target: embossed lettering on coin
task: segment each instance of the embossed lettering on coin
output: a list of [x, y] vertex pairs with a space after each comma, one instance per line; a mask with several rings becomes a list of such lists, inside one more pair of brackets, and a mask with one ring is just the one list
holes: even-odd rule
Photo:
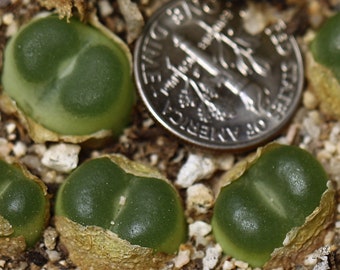
[[252, 35], [243, 29], [240, 9], [222, 1], [204, 1], [194, 0], [188, 1], [174, 0], [154, 14], [146, 26], [144, 33], [136, 45], [135, 54], [135, 75], [138, 88], [144, 102], [156, 120], [174, 134], [187, 141], [200, 146], [216, 149], [240, 149], [255, 146], [275, 135], [289, 120], [298, 105], [302, 91], [303, 69], [300, 51], [294, 38], [285, 32], [285, 24], [280, 21], [266, 28], [260, 34]]

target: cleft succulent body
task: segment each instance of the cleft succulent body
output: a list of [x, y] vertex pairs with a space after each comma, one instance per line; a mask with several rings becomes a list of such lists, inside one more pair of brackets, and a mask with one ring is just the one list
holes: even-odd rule
[[222, 187], [216, 201], [212, 223], [214, 235], [226, 253], [240, 259], [248, 262], [253, 266], [259, 267], [264, 265], [270, 269], [281, 266], [289, 267], [289, 260], [297, 261], [313, 248], [319, 235], [324, 231], [333, 218], [335, 201], [333, 188], [327, 188], [328, 178], [323, 168], [314, 157], [299, 147], [271, 144], [259, 151], [256, 157], [235, 170], [235, 174], [229, 174], [227, 178], [228, 184]]
[[49, 217], [49, 203], [46, 186], [38, 179], [32, 175], [25, 169], [18, 165], [9, 164], [0, 159], [0, 253], [11, 256], [22, 251], [27, 247], [32, 247], [38, 241], [41, 236]]
[[[95, 252], [99, 256], [103, 256], [103, 261], [109, 261], [117, 267], [134, 267], [145, 264], [155, 267], [155, 262], [160, 263], [162, 257], [175, 253], [185, 237], [185, 223], [183, 209], [177, 192], [164, 178], [145, 167], [119, 156], [108, 156], [87, 161], [73, 172], [59, 190], [56, 202], [57, 229], [61, 232], [61, 236], [75, 263], [79, 263], [87, 268], [91, 263], [84, 265], [84, 259], [78, 259], [85, 256], [79, 254], [89, 247], [85, 246], [80, 250], [70, 243], [70, 239], [78, 238], [79, 234], [87, 231], [83, 238], [92, 238], [91, 242], [96, 243], [99, 237], [107, 236], [107, 241], [100, 246], [106, 246], [102, 251], [96, 250], [87, 253]], [[73, 232], [65, 227], [76, 228]], [[132, 258], [137, 256], [136, 263]], [[155, 256], [159, 261], [151, 259]]]
[[[128, 49], [119, 39], [106, 31], [97, 21], [93, 20], [96, 27], [82, 23], [76, 19], [71, 19], [69, 23], [53, 15], [35, 19], [21, 29], [9, 42], [5, 51], [4, 71], [2, 77], [5, 93], [13, 99], [20, 110], [25, 116], [30, 125], [38, 125], [61, 136], [86, 136], [103, 131], [109, 131], [115, 134], [119, 134], [128, 121], [134, 98], [130, 67], [131, 56]], [[38, 141], [45, 140], [40, 137], [39, 132], [32, 132], [32, 137]]]

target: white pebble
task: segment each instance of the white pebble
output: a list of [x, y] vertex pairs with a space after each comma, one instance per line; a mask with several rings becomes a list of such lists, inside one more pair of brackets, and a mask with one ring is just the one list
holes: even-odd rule
[[303, 124], [304, 131], [308, 133], [305, 135], [309, 135], [309, 136], [314, 139], [318, 139], [320, 135], [321, 131], [321, 129], [317, 120], [318, 119], [315, 119], [314, 115], [310, 113], [307, 118], [304, 119], [302, 124]]
[[222, 251], [221, 247], [217, 244], [217, 245], [209, 247], [206, 250], [206, 254], [202, 261], [203, 263], [203, 270], [205, 270], [214, 269], [217, 264], [222, 253]]
[[15, 131], [16, 127], [15, 123], [10, 123], [6, 124], [6, 132], [9, 134], [13, 133]]
[[225, 261], [223, 264], [222, 269], [225, 270], [230, 270], [234, 269], [234, 263], [230, 261]]
[[183, 249], [185, 250], [180, 250], [174, 260], [175, 266], [175, 267], [179, 269], [190, 262], [190, 250], [188, 249]]
[[17, 141], [13, 147], [13, 153], [14, 153], [16, 157], [20, 157], [25, 155], [27, 151], [27, 147], [26, 146], [23, 142], [19, 141], [18, 142]]
[[54, 250], [46, 250], [46, 252], [50, 261], [52, 262], [56, 262], [60, 260], [61, 257], [60, 256], [59, 252], [58, 252]]
[[212, 159], [208, 157], [202, 155], [194, 154], [190, 154], [187, 160], [180, 170], [178, 174], [177, 178], [175, 182], [178, 186], [185, 188], [190, 186], [194, 183], [200, 180], [205, 179], [211, 176], [216, 169], [216, 165]]
[[49, 168], [53, 169], [57, 171], [66, 173], [71, 171], [77, 167], [78, 161], [78, 155], [81, 149], [79, 145], [67, 144], [62, 143], [54, 145], [47, 149], [47, 150], [44, 154], [41, 161], [43, 165]]
[[244, 269], [248, 268], [249, 264], [245, 262], [239, 260], [235, 260], [234, 264], [236, 264], [234, 265], [240, 268]]
[[243, 17], [243, 25], [244, 29], [249, 33], [253, 35], [255, 35], [261, 32], [265, 28], [266, 22], [264, 13], [262, 11], [257, 5], [250, 2], [246, 11], [242, 12], [241, 16]]
[[336, 221], [335, 225], [336, 229], [340, 229], [340, 221]]
[[189, 225], [189, 236], [205, 236], [210, 233], [212, 228], [211, 225], [206, 223], [202, 221], [197, 221]]

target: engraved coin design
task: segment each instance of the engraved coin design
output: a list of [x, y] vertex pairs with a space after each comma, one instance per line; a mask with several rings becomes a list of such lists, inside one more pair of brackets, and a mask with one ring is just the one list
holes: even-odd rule
[[242, 9], [224, 1], [177, 0], [170, 2], [155, 13], [145, 27], [145, 31], [136, 44], [134, 70], [137, 86], [142, 99], [155, 119], [173, 134], [193, 144], [211, 149], [236, 150], [253, 147], [275, 136], [291, 118], [300, 101], [303, 81], [303, 66], [300, 52], [295, 38], [285, 32], [285, 24], [281, 21], [267, 27], [260, 34], [252, 35], [243, 28]]

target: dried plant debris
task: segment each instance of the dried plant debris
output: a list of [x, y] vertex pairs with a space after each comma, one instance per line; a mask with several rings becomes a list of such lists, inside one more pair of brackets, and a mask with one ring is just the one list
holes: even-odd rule
[[[76, 9], [76, 12], [79, 16], [82, 21], [87, 21], [89, 18], [89, 14], [96, 11], [95, 5], [98, 4], [100, 10], [102, 15], [108, 15], [112, 12], [111, 7], [109, 2], [103, 1], [97, 1], [98, 3], [92, 0], [88, 1], [82, 0], [38, 0], [41, 6], [49, 10], [54, 10], [58, 13], [60, 18], [66, 17], [68, 21], [74, 14]], [[136, 40], [140, 34], [144, 25], [144, 19], [141, 12], [136, 3], [135, 3], [130, 0], [118, 0], [117, 2], [120, 11], [125, 21], [126, 25], [127, 39], [127, 43], [129, 44]]]
[[86, 20], [89, 11], [91, 6], [92, 1], [76, 0], [38, 0], [38, 1], [42, 7], [44, 7], [49, 10], [55, 9], [61, 19], [65, 17], [69, 20], [73, 14], [75, 8], [78, 12], [81, 19], [82, 20]]
[[[168, 261], [163, 269], [204, 270], [214, 269], [218, 270], [251, 269], [248, 263], [236, 259], [224, 253], [212, 235], [211, 221], [215, 198], [221, 184], [218, 180], [222, 174], [226, 173], [236, 164], [245, 160], [247, 154], [212, 153], [193, 148], [172, 137], [150, 117], [142, 103], [138, 102], [134, 109], [131, 123], [117, 140], [108, 141], [105, 145], [100, 147], [89, 144], [34, 143], [28, 135], [26, 130], [15, 116], [5, 109], [4, 100], [0, 100], [0, 156], [5, 160], [17, 160], [26, 166], [31, 173], [43, 180], [53, 198], [59, 187], [74, 168], [90, 158], [105, 154], [120, 153], [133, 160], [155, 167], [175, 185], [183, 199], [188, 227], [188, 240], [180, 247], [176, 256]], [[292, 121], [276, 140], [281, 143], [296, 145], [310, 152], [321, 162], [330, 178], [336, 186], [337, 208], [334, 222], [324, 232], [322, 244], [304, 258], [300, 258], [300, 263], [293, 262], [288, 269], [325, 270], [338, 270], [340, 262], [340, 123], [336, 120], [327, 118], [320, 108], [319, 101], [307, 83], [305, 87], [302, 102]], [[74, 0], [0, 0], [0, 71], [2, 72], [3, 49], [8, 40], [23, 25], [41, 11], [53, 10], [61, 17], [70, 18], [75, 15], [85, 20], [94, 12], [107, 27], [121, 36], [132, 51], [143, 25], [159, 6], [163, 5], [166, 1], [150, 0], [123, 1], [95, 0], [88, 1]], [[278, 16], [286, 21], [290, 32], [296, 35], [305, 56], [308, 51], [307, 42], [312, 32], [322, 24], [329, 15], [339, 10], [340, 5], [338, 0], [273, 0], [256, 2], [251, 11], [253, 16], [249, 21], [266, 20]], [[40, 241], [33, 247], [15, 256], [18, 250], [26, 249], [22, 240], [16, 238], [17, 243], [7, 245], [8, 254], [0, 253], [0, 269], [78, 269], [71, 260], [67, 249], [61, 244], [59, 234], [55, 228], [55, 221], [52, 217]], [[4, 224], [0, 229], [0, 234], [8, 234], [8, 228]], [[256, 12], [264, 12], [272, 15], [265, 18]]]

